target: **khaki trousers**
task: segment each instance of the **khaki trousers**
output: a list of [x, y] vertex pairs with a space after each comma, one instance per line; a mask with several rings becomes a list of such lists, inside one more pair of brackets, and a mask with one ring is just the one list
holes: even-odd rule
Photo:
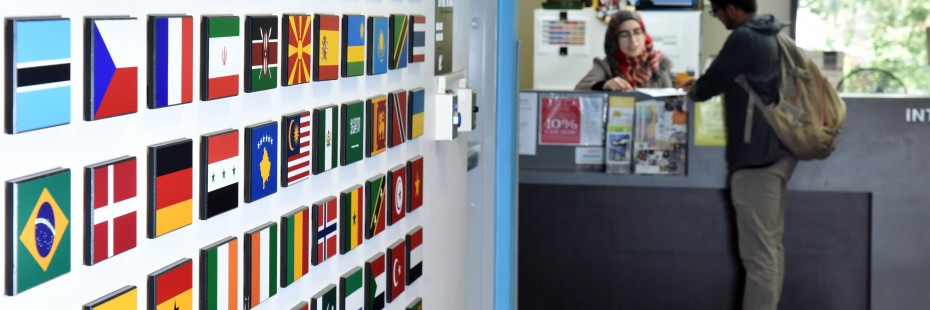
[[730, 184], [732, 201], [735, 209], [738, 235], [739, 254], [746, 272], [746, 278], [743, 299], [743, 310], [777, 310], [782, 288], [784, 273], [784, 252], [783, 243], [784, 221], [784, 195], [786, 191], [786, 185], [792, 174], [797, 162], [796, 158], [790, 157], [780, 160], [768, 167], [736, 170], [732, 175]]

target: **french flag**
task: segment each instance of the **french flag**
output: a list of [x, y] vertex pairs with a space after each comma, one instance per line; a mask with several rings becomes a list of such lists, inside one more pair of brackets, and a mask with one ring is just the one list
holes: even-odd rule
[[165, 107], [179, 104], [192, 102], [193, 92], [193, 17], [172, 17], [156, 18], [155, 25], [155, 56], [154, 65], [155, 77], [154, 86], [155, 108]]

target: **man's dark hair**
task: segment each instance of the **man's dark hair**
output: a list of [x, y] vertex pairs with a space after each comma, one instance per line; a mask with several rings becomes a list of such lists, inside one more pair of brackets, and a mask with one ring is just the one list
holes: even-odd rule
[[709, 0], [712, 4], [722, 9], [731, 4], [735, 6], [736, 8], [748, 13], [755, 13], [757, 10], [757, 0]]

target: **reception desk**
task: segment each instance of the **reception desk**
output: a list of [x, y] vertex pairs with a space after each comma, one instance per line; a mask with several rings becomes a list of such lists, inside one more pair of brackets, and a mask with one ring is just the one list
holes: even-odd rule
[[[743, 274], [737, 252], [733, 212], [727, 200], [726, 171], [723, 147], [688, 146], [688, 173], [684, 176], [613, 175], [576, 170], [573, 146], [537, 146], [536, 155], [519, 157], [519, 305], [532, 309], [739, 309]], [[800, 162], [789, 184], [785, 239], [786, 269], [781, 309], [925, 309], [930, 299], [930, 249], [930, 116], [922, 120], [914, 115], [930, 108], [930, 98], [847, 97], [848, 119], [837, 150], [828, 160]]]

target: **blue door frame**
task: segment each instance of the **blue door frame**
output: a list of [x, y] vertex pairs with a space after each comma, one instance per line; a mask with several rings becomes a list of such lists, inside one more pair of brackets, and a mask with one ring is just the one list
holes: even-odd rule
[[499, 310], [515, 309], [516, 283], [516, 245], [515, 241], [517, 169], [516, 138], [517, 119], [516, 115], [517, 101], [517, 10], [519, 0], [498, 0], [497, 20], [498, 24], [497, 34], [498, 40], [496, 66], [498, 70], [496, 81], [497, 115], [496, 119], [495, 172], [496, 193], [495, 198], [494, 291], [494, 309]]

